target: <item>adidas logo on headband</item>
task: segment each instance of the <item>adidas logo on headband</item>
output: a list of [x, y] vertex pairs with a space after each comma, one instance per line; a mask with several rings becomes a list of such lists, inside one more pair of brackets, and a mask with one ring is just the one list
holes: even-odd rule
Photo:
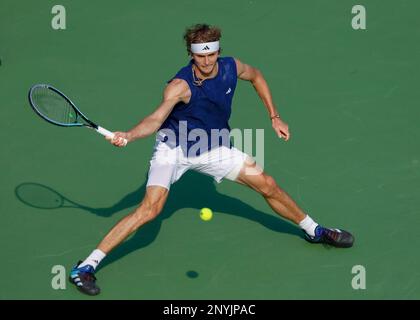
[[203, 50], [209, 50], [210, 49], [207, 45], [203, 48], [201, 49]]

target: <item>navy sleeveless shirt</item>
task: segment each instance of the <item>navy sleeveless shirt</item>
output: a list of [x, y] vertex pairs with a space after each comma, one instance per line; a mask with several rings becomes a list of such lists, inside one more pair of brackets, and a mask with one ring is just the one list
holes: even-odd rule
[[[230, 129], [228, 122], [231, 114], [231, 106], [237, 82], [237, 72], [235, 60], [231, 57], [219, 57], [217, 61], [218, 63], [218, 74], [213, 78], [204, 80], [201, 86], [194, 84], [193, 75], [193, 60], [186, 66], [179, 70], [178, 72], [168, 83], [175, 79], [182, 79], [187, 82], [191, 91], [191, 97], [189, 103], [186, 104], [182, 102], [177, 103], [168, 117], [161, 126], [158, 133], [160, 140], [166, 143], [171, 147], [179, 146], [180, 144], [185, 154], [196, 144], [200, 142], [202, 146], [204, 141], [200, 141], [202, 136], [195, 134], [198, 130], [206, 133], [208, 150], [221, 145], [231, 147], [229, 135]], [[170, 139], [167, 130], [172, 131], [175, 135], [175, 139]], [[214, 137], [215, 128], [220, 137], [216, 140]], [[200, 150], [196, 153], [194, 150], [193, 156], [201, 154]]]

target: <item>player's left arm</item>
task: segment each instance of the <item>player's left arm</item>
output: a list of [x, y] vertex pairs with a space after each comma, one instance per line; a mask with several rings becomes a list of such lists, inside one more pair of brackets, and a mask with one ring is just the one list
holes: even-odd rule
[[274, 129], [278, 136], [285, 139], [285, 141], [289, 140], [290, 136], [289, 129], [287, 123], [282, 120], [273, 102], [272, 96], [268, 85], [263, 75], [258, 69], [246, 64], [235, 58], [237, 69], [237, 76], [242, 80], [250, 81], [254, 87], [259, 96], [263, 102], [269, 114], [272, 124], [273, 129]]

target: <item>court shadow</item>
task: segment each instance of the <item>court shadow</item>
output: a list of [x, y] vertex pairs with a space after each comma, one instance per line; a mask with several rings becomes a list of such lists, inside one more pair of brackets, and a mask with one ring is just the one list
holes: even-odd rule
[[[173, 185], [164, 208], [160, 215], [154, 220], [143, 226], [133, 235], [110, 253], [102, 263], [98, 269], [105, 267], [120, 259], [124, 256], [134, 251], [145, 247], [152, 243], [156, 238], [160, 230], [163, 221], [171, 216], [178, 210], [186, 208], [195, 208], [197, 211], [203, 207], [211, 207], [215, 212], [227, 214], [250, 220], [256, 222], [273, 231], [281, 233], [285, 233], [302, 238], [302, 232], [295, 226], [279, 217], [274, 213], [269, 214], [258, 210], [238, 199], [219, 193], [216, 189], [215, 183], [212, 178], [189, 170], [177, 183]], [[146, 190], [144, 184], [142, 187], [126, 196], [113, 206], [109, 208], [102, 209], [106, 214], [110, 215], [123, 209], [137, 205]], [[268, 204], [266, 209], [270, 210]]]

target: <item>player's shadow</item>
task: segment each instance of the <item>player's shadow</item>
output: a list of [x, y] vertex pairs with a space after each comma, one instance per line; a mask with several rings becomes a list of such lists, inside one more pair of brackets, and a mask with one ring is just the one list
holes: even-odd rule
[[[302, 237], [301, 231], [290, 223], [280, 218], [274, 213], [270, 214], [258, 210], [238, 199], [217, 192], [213, 179], [207, 176], [189, 171], [178, 182], [171, 186], [171, 190], [163, 210], [158, 217], [147, 224], [142, 226], [134, 235], [110, 253], [100, 266], [100, 268], [110, 264], [128, 254], [136, 250], [147, 246], [155, 240], [160, 230], [163, 220], [168, 218], [178, 210], [186, 208], [194, 208], [198, 210], [203, 207], [211, 207], [215, 212], [228, 214], [251, 220], [256, 222], [271, 230], [281, 233], [287, 233], [296, 236]], [[139, 204], [145, 192], [145, 184], [137, 190], [127, 195], [112, 207], [100, 209], [96, 213], [102, 215], [110, 215], [121, 210], [129, 207], [133, 207]]]
[[[282, 219], [273, 212], [269, 213], [259, 211], [241, 200], [219, 193], [212, 178], [189, 170], [178, 182], [171, 186], [171, 190], [163, 210], [158, 217], [147, 224], [142, 226], [138, 231], [109, 254], [100, 267], [105, 266], [136, 250], [147, 246], [155, 240], [160, 230], [163, 221], [177, 211], [186, 208], [194, 208], [198, 210], [203, 207], [211, 207], [215, 212], [228, 214], [254, 221], [271, 230], [281, 233], [286, 233], [296, 236], [302, 237], [300, 230], [290, 223]], [[15, 192], [17, 198], [23, 203], [29, 206], [40, 209], [78, 208], [102, 217], [109, 217], [125, 209], [137, 207], [145, 193], [145, 184], [136, 190], [130, 193], [111, 206], [102, 208], [94, 208], [77, 203], [45, 185], [27, 182], [16, 187]], [[238, 189], [247, 187], [238, 185]]]

